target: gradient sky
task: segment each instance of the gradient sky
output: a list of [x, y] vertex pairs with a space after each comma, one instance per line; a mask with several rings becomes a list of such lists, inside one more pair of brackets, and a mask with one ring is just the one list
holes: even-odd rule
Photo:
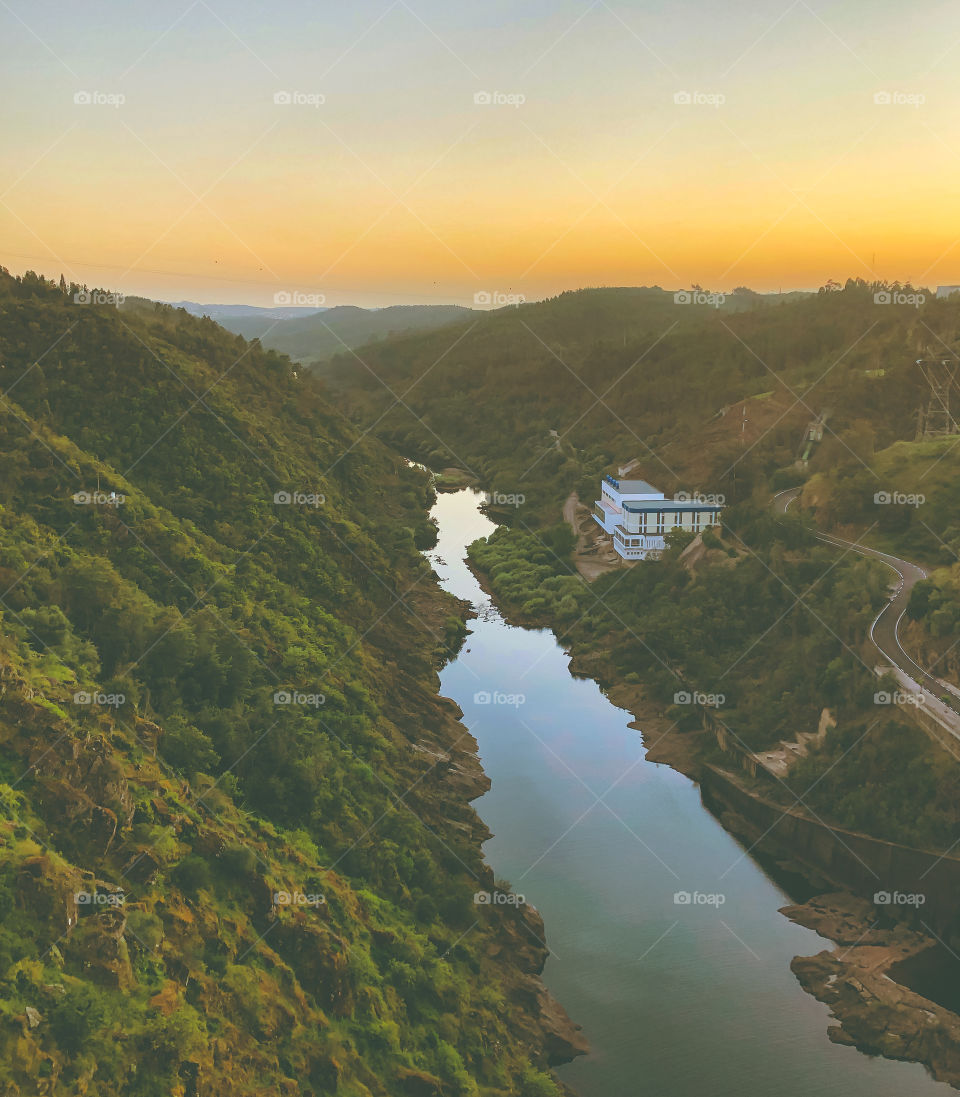
[[[0, 0], [0, 84], [4, 138], [0, 146], [0, 264], [160, 298], [273, 304], [276, 292], [323, 295], [327, 303], [472, 302], [476, 292], [513, 293], [532, 299], [584, 285], [749, 286], [759, 289], [815, 287], [831, 277], [874, 276], [931, 284], [960, 282], [960, 4], [767, 2], [485, 2], [468, 5], [430, 0], [337, 3], [108, 0], [87, 5]], [[122, 104], [73, 102], [78, 91], [125, 98]], [[278, 91], [325, 101], [275, 104]], [[525, 101], [476, 103], [482, 92]]]

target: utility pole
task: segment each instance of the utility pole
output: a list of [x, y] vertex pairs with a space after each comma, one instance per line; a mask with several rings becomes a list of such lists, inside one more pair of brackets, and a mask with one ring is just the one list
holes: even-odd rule
[[960, 366], [960, 359], [956, 355], [916, 359], [916, 363], [928, 387], [929, 393], [925, 406], [921, 406], [918, 418], [917, 438], [926, 438], [948, 436], [960, 433], [960, 428], [951, 410], [950, 398]]

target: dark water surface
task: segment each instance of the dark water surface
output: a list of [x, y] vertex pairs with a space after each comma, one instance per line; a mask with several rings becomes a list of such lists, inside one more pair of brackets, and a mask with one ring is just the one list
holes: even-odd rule
[[960, 960], [956, 953], [942, 944], [937, 943], [914, 956], [890, 966], [888, 973], [890, 978], [934, 1002], [955, 1013], [960, 1012]]
[[[640, 733], [627, 727], [631, 715], [613, 706], [593, 682], [571, 678], [566, 657], [550, 632], [513, 628], [502, 620], [463, 561], [466, 544], [495, 528], [476, 508], [484, 497], [467, 490], [440, 496], [433, 513], [440, 523], [440, 544], [428, 555], [447, 589], [472, 601], [480, 613], [462, 653], [442, 674], [443, 692], [461, 704], [493, 787], [475, 806], [494, 834], [484, 851], [498, 878], [504, 878], [544, 915], [550, 953], [544, 981], [588, 1035], [593, 1052], [558, 1072], [583, 1097], [947, 1097], [956, 1091], [932, 1081], [921, 1066], [871, 1058], [827, 1040], [828, 1009], [802, 991], [788, 967], [793, 956], [815, 954], [831, 944], [777, 913], [789, 898], [702, 805], [696, 785], [666, 766], [647, 762]], [[713, 901], [675, 902], [684, 891]]]

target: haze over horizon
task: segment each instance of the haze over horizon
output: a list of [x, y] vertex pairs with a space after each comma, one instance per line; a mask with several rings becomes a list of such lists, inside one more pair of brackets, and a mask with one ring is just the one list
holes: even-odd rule
[[695, 0], [661, 10], [649, 4], [537, 3], [519, 12], [499, 1], [468, 10], [402, 0], [320, 12], [298, 1], [266, 10], [245, 0], [224, 9], [202, 0], [172, 10], [137, 1], [43, 11], [17, 1], [0, 9], [8, 136], [0, 155], [6, 185], [0, 194], [0, 264], [161, 299], [274, 305], [277, 292], [322, 296], [325, 304], [472, 303], [477, 292], [521, 295], [529, 300], [592, 285], [749, 286], [759, 291], [816, 287], [830, 278], [873, 277], [931, 285], [960, 282], [960, 219], [948, 184], [957, 163], [956, 67], [960, 11], [940, 4], [906, 14], [902, 5], [817, 7], [802, 0], [734, 12]]

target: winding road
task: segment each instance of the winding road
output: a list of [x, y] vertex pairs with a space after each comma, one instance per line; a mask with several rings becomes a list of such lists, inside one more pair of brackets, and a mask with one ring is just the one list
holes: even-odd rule
[[[896, 591], [871, 624], [869, 637], [878, 655], [898, 669], [919, 688], [923, 695], [923, 705], [933, 714], [937, 714], [950, 725], [948, 729], [960, 741], [960, 715], [957, 708], [960, 702], [948, 685], [921, 666], [906, 652], [899, 639], [899, 626], [907, 607], [912, 589], [918, 581], [927, 577], [927, 571], [918, 565], [872, 548], [821, 532], [815, 531], [819, 540], [837, 547], [880, 560], [896, 572], [900, 580]], [[775, 513], [784, 514], [801, 492], [802, 488], [790, 488], [777, 494], [773, 501]]]

